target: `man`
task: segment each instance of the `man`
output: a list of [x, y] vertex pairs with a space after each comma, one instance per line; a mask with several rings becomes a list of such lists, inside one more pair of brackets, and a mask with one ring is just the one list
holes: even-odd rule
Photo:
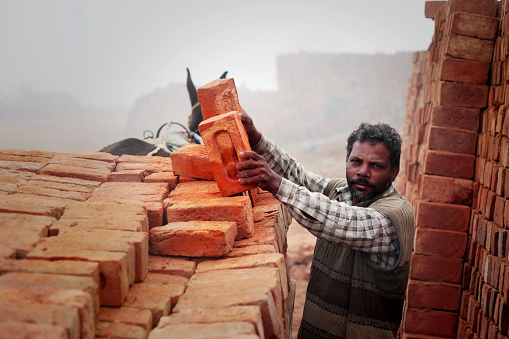
[[239, 153], [242, 158], [248, 159], [237, 164], [239, 182], [243, 184], [255, 183], [285, 204], [296, 221], [317, 237], [301, 326], [299, 330], [299, 338], [395, 338], [400, 324], [409, 271], [409, 264], [414, 235], [414, 215], [410, 203], [396, 191], [392, 184], [398, 174], [401, 148], [401, 136], [387, 124], [372, 125], [364, 123], [349, 136], [347, 143], [346, 179], [329, 179], [307, 171], [284, 151], [262, 135], [256, 128], [251, 118], [244, 112], [240, 115], [247, 132], [252, 150]]

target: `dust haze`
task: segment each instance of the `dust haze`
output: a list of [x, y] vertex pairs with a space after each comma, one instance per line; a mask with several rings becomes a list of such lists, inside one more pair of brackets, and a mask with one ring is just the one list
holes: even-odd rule
[[[185, 84], [187, 66], [197, 88], [217, 78], [225, 71], [235, 80], [241, 103], [270, 137], [296, 150], [320, 147], [330, 135], [331, 129], [319, 130], [330, 121], [341, 122], [341, 133], [355, 124], [351, 110], [366, 110], [374, 105], [372, 99], [380, 105], [382, 93], [338, 88], [338, 78], [352, 82], [359, 77], [378, 79], [381, 85], [391, 81], [391, 73], [374, 76], [377, 65], [392, 65], [392, 60], [404, 60], [391, 86], [401, 92], [383, 101], [385, 118], [397, 125], [404, 107], [405, 89], [411, 67], [411, 52], [427, 49], [433, 34], [434, 22], [424, 17], [424, 0], [352, 1], [267, 1], [245, 2], [222, 0], [212, 2], [200, 0], [190, 1], [68, 0], [0, 0], [0, 43], [2, 47], [0, 66], [0, 149], [14, 149], [81, 152], [98, 150], [106, 145], [127, 137], [143, 138], [144, 130], [154, 131], [169, 120], [186, 124], [191, 107]], [[319, 103], [310, 107], [299, 101], [304, 90]], [[308, 118], [301, 111], [289, 126], [285, 124], [299, 107], [308, 109]], [[357, 74], [350, 74], [336, 63], [351, 62]], [[322, 111], [323, 121], [312, 121], [315, 108]], [[318, 79], [319, 86], [312, 86], [311, 79]], [[327, 66], [317, 64], [326, 60]]]

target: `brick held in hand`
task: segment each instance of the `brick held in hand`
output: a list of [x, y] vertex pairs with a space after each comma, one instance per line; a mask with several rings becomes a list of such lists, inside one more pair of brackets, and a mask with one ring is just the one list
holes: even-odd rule
[[235, 222], [223, 221], [191, 221], [187, 222], [174, 222], [163, 226], [150, 229], [150, 253], [158, 255], [188, 256], [191, 257], [220, 257], [226, 255], [232, 250], [235, 237], [237, 233], [237, 226]]
[[198, 100], [200, 104], [203, 117], [204, 120], [226, 113], [233, 111], [240, 111], [241, 107], [239, 101], [236, 86], [233, 78], [226, 79], [217, 79], [197, 89]]
[[243, 185], [238, 182], [236, 164], [241, 161], [238, 155], [241, 151], [251, 150], [246, 131], [240, 119], [239, 112], [233, 111], [209, 119], [200, 123], [199, 128], [203, 141], [206, 147], [209, 159], [215, 179], [223, 196], [229, 196], [243, 192], [258, 186], [256, 185]]

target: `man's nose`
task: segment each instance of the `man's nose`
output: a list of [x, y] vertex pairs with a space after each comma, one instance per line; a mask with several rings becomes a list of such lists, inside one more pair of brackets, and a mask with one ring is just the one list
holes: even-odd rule
[[358, 176], [365, 177], [370, 177], [370, 169], [368, 165], [367, 164], [363, 164], [359, 169], [357, 173]]

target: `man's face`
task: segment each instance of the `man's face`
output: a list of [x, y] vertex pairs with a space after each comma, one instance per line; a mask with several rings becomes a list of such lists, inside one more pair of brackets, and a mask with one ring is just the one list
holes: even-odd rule
[[399, 171], [399, 166], [391, 170], [390, 152], [383, 142], [372, 143], [368, 141], [364, 142], [360, 142], [356, 141], [353, 145], [352, 150], [346, 164], [346, 174], [348, 185], [353, 197], [353, 204], [356, 205], [361, 202], [370, 200], [383, 193], [395, 179]]

